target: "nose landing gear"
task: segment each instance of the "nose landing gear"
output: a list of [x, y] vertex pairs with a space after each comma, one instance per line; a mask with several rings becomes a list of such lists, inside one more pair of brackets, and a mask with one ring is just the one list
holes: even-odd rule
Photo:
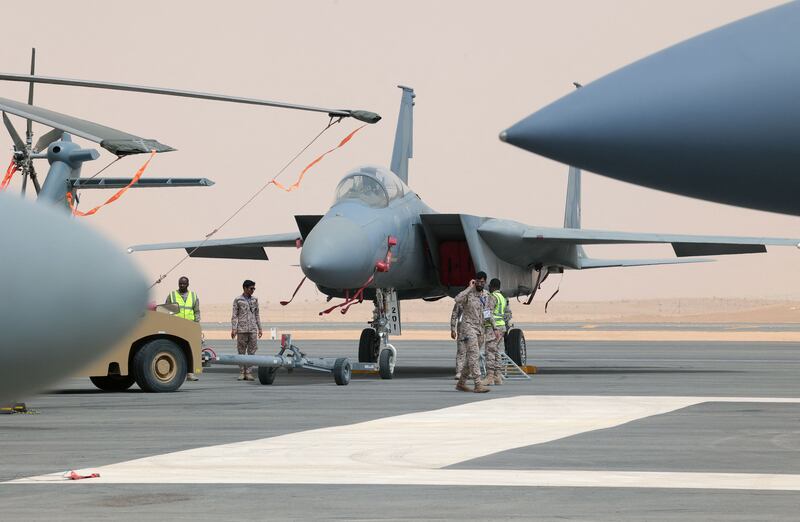
[[395, 365], [397, 357], [397, 351], [394, 346], [389, 343], [389, 333], [400, 333], [400, 314], [396, 291], [392, 289], [377, 289], [374, 303], [373, 320], [369, 323], [371, 327], [363, 330], [359, 341], [359, 362], [378, 363], [379, 374], [382, 379], [393, 379]]

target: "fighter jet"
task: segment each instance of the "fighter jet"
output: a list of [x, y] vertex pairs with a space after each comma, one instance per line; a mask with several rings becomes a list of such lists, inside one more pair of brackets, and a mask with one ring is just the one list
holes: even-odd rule
[[[404, 86], [390, 168], [366, 165], [346, 173], [335, 190], [335, 201], [324, 215], [295, 215], [298, 231], [285, 234], [131, 246], [129, 252], [184, 248], [191, 257], [268, 260], [264, 247], [294, 247], [301, 244], [300, 265], [305, 276], [328, 296], [346, 299], [343, 309], [366, 298], [375, 304], [371, 328], [363, 330], [359, 344], [360, 362], [379, 362], [381, 377], [392, 377], [396, 352], [389, 342], [389, 334], [400, 332], [400, 299], [437, 299], [459, 293], [479, 269], [501, 280], [507, 296], [532, 295], [547, 274], [572, 269], [669, 264], [699, 261], [692, 256], [763, 252], [766, 244], [796, 246], [798, 239], [784, 239], [650, 234], [580, 229], [580, 170], [570, 170], [564, 228], [550, 228], [531, 226], [503, 219], [460, 214], [439, 214], [426, 205], [408, 186], [408, 166], [412, 153], [414, 91]], [[671, 243], [678, 258], [664, 259], [593, 259], [585, 254], [583, 244], [629, 244], [633, 243]], [[525, 364], [524, 335], [512, 329], [506, 341], [508, 354], [519, 364]]]
[[540, 110], [501, 133], [501, 140], [560, 162], [617, 179], [673, 193], [755, 209], [800, 215], [796, 195], [800, 190], [800, 177], [795, 173], [800, 160], [800, 97], [800, 3], [791, 2], [694, 37], [625, 67], [595, 81]]

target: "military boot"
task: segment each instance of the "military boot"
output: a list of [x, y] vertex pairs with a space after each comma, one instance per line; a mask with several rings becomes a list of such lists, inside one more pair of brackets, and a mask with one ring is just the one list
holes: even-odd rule
[[490, 389], [481, 382], [483, 381], [479, 381], [475, 383], [474, 393], [486, 393], [490, 391]]
[[455, 388], [458, 391], [469, 392], [474, 391], [468, 387], [465, 380], [459, 379]]
[[480, 384], [484, 386], [490, 386], [494, 384], [495, 382], [495, 378], [494, 376], [495, 372], [491, 371], [487, 371], [486, 377], [480, 381]]
[[494, 380], [493, 384], [496, 385], [501, 385], [504, 383], [504, 379], [500, 371], [495, 371], [494, 374]]

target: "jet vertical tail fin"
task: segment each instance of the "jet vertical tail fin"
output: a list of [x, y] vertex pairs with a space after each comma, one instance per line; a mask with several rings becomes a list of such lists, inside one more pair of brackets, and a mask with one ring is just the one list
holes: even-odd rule
[[415, 93], [412, 88], [404, 86], [399, 86], [403, 91], [398, 120], [394, 145], [390, 168], [404, 183], [408, 184], [408, 162], [409, 158], [413, 157], [413, 110]]
[[[570, 166], [569, 168], [568, 181], [566, 195], [564, 222], [564, 228], [569, 229], [581, 229], [581, 170], [576, 167]], [[574, 255], [579, 259], [586, 259], [587, 255], [581, 245], [576, 245]]]
[[565, 209], [564, 228], [581, 229], [581, 173], [580, 169], [570, 166], [569, 171]]

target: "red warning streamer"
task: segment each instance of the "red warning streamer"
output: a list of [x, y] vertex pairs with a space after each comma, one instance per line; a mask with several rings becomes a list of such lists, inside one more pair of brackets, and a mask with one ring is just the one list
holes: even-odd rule
[[354, 135], [366, 126], [366, 124], [359, 127], [343, 138], [337, 146], [327, 151], [316, 158], [303, 169], [295, 182], [287, 187], [280, 183], [274, 177], [267, 185], [273, 184], [278, 188], [287, 192], [291, 192], [299, 188], [302, 181], [305, 175], [311, 168], [322, 160], [327, 155], [342, 147], [352, 139]]
[[139, 169], [134, 176], [129, 184], [118, 191], [103, 203], [85, 212], [77, 210], [71, 193], [69, 191], [66, 195], [67, 201], [74, 215], [82, 217], [93, 215], [101, 208], [117, 200], [134, 184], [139, 180], [149, 165], [156, 153], [153, 149], [149, 158]]
[[12, 160], [8, 167], [4, 177], [0, 183], [0, 191], [4, 191], [10, 183], [11, 180], [14, 173], [18, 171], [17, 166], [13, 159]]

